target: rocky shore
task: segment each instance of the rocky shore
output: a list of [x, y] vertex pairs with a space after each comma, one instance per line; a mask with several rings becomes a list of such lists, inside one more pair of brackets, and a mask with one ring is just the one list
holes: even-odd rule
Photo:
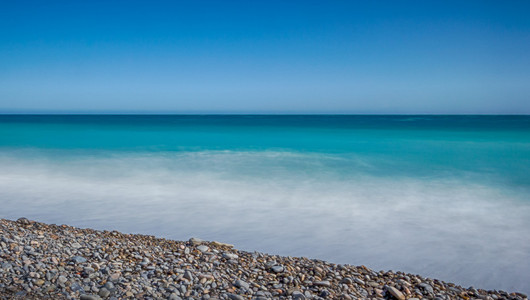
[[204, 241], [194, 238], [186, 242], [162, 239], [151, 236], [125, 234], [114, 231], [101, 231], [77, 228], [65, 225], [47, 225], [22, 218], [15, 221], [0, 219], [0, 299], [207, 299], [433, 299], [527, 299], [527, 295], [462, 287], [457, 285], [402, 272], [376, 272], [364, 266], [341, 265], [300, 257], [285, 257], [260, 253], [240, 251], [225, 243]]

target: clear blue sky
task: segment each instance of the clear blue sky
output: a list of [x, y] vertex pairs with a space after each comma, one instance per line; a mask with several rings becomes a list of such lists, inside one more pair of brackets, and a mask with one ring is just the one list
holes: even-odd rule
[[0, 112], [100, 112], [229, 113], [530, 113], [530, 1], [233, 1], [27, 1], [0, 1]]

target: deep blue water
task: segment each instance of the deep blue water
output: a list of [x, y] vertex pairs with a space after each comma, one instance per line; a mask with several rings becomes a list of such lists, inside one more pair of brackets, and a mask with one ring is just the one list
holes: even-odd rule
[[373, 268], [401, 270], [483, 288], [528, 291], [530, 277], [530, 116], [384, 116], [182, 115], [0, 115], [0, 217], [14, 219], [23, 216], [47, 222], [151, 234], [184, 240], [192, 236], [234, 243], [238, 248], [290, 255], [315, 257], [339, 263], [364, 264]]

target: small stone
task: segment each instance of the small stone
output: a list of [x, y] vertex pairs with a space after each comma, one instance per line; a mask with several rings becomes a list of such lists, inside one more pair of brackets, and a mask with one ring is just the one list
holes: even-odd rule
[[292, 296], [293, 300], [304, 300], [307, 298], [304, 295], [304, 294], [299, 291], [294, 291], [291, 296]]
[[401, 291], [400, 291], [394, 287], [390, 286], [386, 286], [386, 290], [394, 297], [399, 300], [405, 300], [405, 297]]
[[197, 238], [190, 238], [189, 242], [193, 245], [199, 245], [204, 243], [206, 241], [201, 240], [203, 239]]
[[284, 271], [284, 267], [279, 265], [274, 265], [276, 266], [272, 266], [271, 269], [272, 271], [276, 273], [280, 273]]
[[27, 218], [23, 217], [22, 217], [18, 219], [17, 218], [17, 222], [24, 225], [30, 224], [30, 222]]
[[320, 297], [324, 298], [328, 298], [326, 297], [330, 296], [330, 292], [327, 290], [325, 289], [321, 291], [320, 296]]
[[222, 247], [233, 248], [234, 246], [235, 245], [220, 242], [216, 241], [212, 241], [214, 242], [211, 242], [211, 244], [218, 247]]
[[80, 284], [76, 282], [77, 283], [73, 283], [70, 288], [71, 288], [72, 291], [77, 292], [83, 292], [85, 291], [84, 287], [80, 285]]
[[358, 278], [354, 278], [354, 280], [357, 284], [364, 285], [365, 285], [365, 282], [362, 280]]
[[110, 275], [109, 278], [110, 281], [114, 282], [118, 281], [121, 276], [121, 274], [119, 273], [114, 273]]
[[85, 258], [81, 256], [75, 256], [70, 259], [70, 260], [75, 263], [77, 264], [84, 263], [87, 261], [86, 258]]
[[57, 283], [63, 284], [67, 282], [68, 280], [66, 277], [61, 275], [62, 276], [59, 276], [57, 280], [59, 282]]
[[341, 281], [341, 283], [346, 284], [351, 284], [353, 283], [351, 279], [352, 278], [343, 278]]
[[49, 292], [47, 293], [55, 291], [56, 287], [56, 285], [52, 284], [48, 286], [45, 290], [45, 292]]
[[238, 255], [237, 254], [229, 253], [223, 253], [223, 258], [232, 260], [233, 259], [238, 259]]
[[186, 279], [190, 280], [191, 281], [193, 280], [193, 276], [191, 272], [188, 270], [186, 270], [183, 277]]
[[107, 298], [112, 293], [106, 288], [104, 287], [99, 290], [99, 296], [104, 297], [102, 298]]
[[331, 285], [332, 284], [328, 281], [326, 280], [324, 281], [319, 281], [313, 282], [313, 285], [318, 286], [330, 287]]
[[109, 281], [105, 283], [105, 288], [107, 288], [109, 290], [113, 290], [114, 288], [114, 284], [111, 282]]
[[101, 298], [100, 297], [96, 295], [83, 294], [80, 296], [80, 300], [101, 300]]
[[229, 293], [228, 295], [227, 293], [228, 298], [234, 300], [244, 300], [244, 298], [242, 296], [234, 294]]
[[176, 294], [174, 293], [173, 293], [169, 296], [169, 300], [182, 300], [182, 298]]
[[426, 292], [430, 294], [433, 294], [434, 292], [433, 288], [428, 284], [426, 283], [421, 283], [417, 285], [420, 287]]
[[198, 250], [202, 252], [207, 252], [209, 249], [209, 247], [205, 245], [201, 245], [197, 247]]
[[76, 242], [75, 242], [71, 244], [71, 248], [72, 247], [76, 249], [83, 247], [82, 246], [82, 245]]
[[236, 280], [234, 284], [236, 287], [241, 288], [247, 290], [249, 289], [250, 285], [246, 282], [242, 280]]
[[40, 279], [39, 279], [35, 281], [35, 283], [37, 286], [41, 286], [46, 282], [44, 280]]

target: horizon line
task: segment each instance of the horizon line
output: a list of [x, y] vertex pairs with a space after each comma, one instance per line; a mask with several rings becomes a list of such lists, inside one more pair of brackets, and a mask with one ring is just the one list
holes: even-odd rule
[[239, 116], [237, 115], [246, 116], [250, 115], [261, 116], [268, 116], [272, 115], [285, 116], [338, 116], [354, 116], [352, 115], [360, 116], [364, 115], [369, 116], [379, 116], [384, 115], [393, 116], [397, 116], [401, 115], [406, 116], [416, 115], [429, 116], [507, 116], [530, 116], [528, 113], [353, 113], [331, 113], [309, 112], [263, 112], [259, 113], [255, 112], [225, 112], [221, 113], [211, 112], [112, 112], [114, 111], [108, 112], [0, 112], [0, 116], [33, 115], [31, 116], [46, 115], [54, 115], [58, 116], [63, 115], [65, 116], [70, 115], [86, 116], [93, 115], [103, 115], [116, 116], [121, 115], [125, 116], [129, 115], [164, 116], [214, 116]]

